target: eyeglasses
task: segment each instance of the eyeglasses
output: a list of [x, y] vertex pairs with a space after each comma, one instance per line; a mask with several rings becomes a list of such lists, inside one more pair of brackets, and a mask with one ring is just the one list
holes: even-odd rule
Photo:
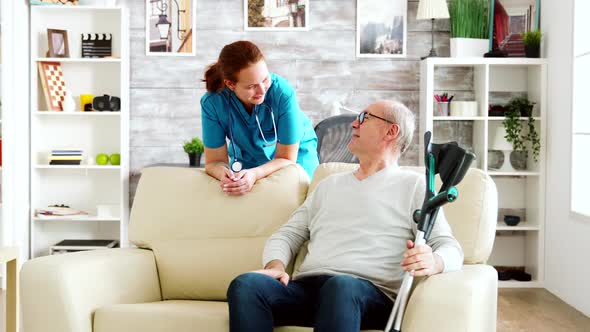
[[359, 113], [357, 118], [359, 122], [359, 124], [361, 124], [366, 120], [366, 116], [369, 115], [376, 118], [380, 119], [391, 124], [393, 124], [395, 123], [391, 121], [384, 118], [380, 117], [368, 112], [369, 111], [361, 111], [363, 112]]

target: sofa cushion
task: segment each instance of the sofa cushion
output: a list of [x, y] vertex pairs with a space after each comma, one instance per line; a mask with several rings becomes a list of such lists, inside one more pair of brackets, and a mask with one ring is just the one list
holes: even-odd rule
[[130, 218], [129, 235], [130, 241], [139, 247], [153, 249], [161, 282], [163, 299], [225, 300], [228, 283], [236, 276], [244, 272], [262, 267], [262, 250], [267, 237], [287, 221], [291, 213], [304, 201], [310, 179], [299, 165], [290, 165], [257, 182], [249, 194], [242, 196], [227, 196], [221, 190], [217, 180], [209, 176], [202, 170], [186, 168], [158, 167], [143, 169], [136, 193]]
[[[164, 301], [151, 303], [135, 304], [126, 304], [114, 305], [102, 308], [96, 311], [94, 317], [94, 332], [127, 332], [131, 331], [144, 332], [190, 332], [201, 331], [214, 332], [229, 331], [229, 324], [228, 307], [226, 302], [200, 301]], [[286, 326], [273, 329], [277, 332], [311, 332], [312, 328], [304, 327]], [[378, 332], [374, 330], [368, 332]]]
[[[498, 206], [497, 197], [497, 190], [494, 181], [480, 169], [471, 168], [457, 188], [459, 192], [459, 197], [455, 202], [444, 206], [444, 212], [456, 238], [461, 245], [465, 256], [464, 261], [467, 264], [483, 263], [487, 260], [491, 252], [494, 240]], [[320, 165], [316, 170], [312, 181], [309, 187], [309, 192], [313, 191], [322, 180], [331, 174], [358, 169], [358, 164], [336, 163], [326, 163]], [[402, 166], [403, 168], [413, 170], [424, 175], [425, 167], [416, 167]], [[306, 248], [302, 248], [295, 265], [297, 269], [301, 261]], [[436, 179], [436, 189], [440, 188], [441, 182], [437, 174]]]

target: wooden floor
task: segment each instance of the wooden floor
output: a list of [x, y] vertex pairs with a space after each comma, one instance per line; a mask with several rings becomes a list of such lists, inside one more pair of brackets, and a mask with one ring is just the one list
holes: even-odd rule
[[[590, 332], [590, 318], [585, 316], [552, 294], [543, 289], [501, 289], [499, 292], [498, 303], [498, 317], [497, 332], [542, 332], [546, 331], [557, 332], [575, 331], [586, 332]], [[5, 327], [4, 312], [4, 307], [5, 295], [3, 292], [0, 297], [0, 332], [4, 332]]]
[[557, 332], [573, 331], [590, 332], [590, 318], [584, 315], [570, 306], [551, 293], [544, 289], [500, 289], [498, 300], [498, 316], [497, 331], [502, 332], [514, 331]]

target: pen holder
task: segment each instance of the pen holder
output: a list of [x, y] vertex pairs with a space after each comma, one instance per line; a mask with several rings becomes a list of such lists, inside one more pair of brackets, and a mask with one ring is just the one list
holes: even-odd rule
[[437, 102], [437, 104], [438, 110], [435, 110], [435, 116], [449, 116], [449, 102]]

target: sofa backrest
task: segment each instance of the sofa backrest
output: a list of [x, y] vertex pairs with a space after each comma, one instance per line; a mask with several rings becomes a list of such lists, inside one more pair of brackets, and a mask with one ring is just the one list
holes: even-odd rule
[[310, 180], [305, 171], [299, 165], [291, 165], [257, 182], [250, 193], [240, 197], [224, 195], [219, 186], [219, 181], [209, 176], [202, 170], [186, 168], [156, 167], [143, 169], [134, 200], [130, 218], [129, 233], [130, 241], [138, 247], [151, 249], [155, 256], [164, 300], [166, 299], [225, 300], [228, 286], [232, 279], [241, 273], [261, 268], [263, 247], [267, 238], [287, 220], [292, 212], [304, 202]]
[[[480, 169], [471, 168], [458, 186], [459, 196], [455, 202], [445, 205], [443, 209], [455, 237], [461, 245], [465, 256], [464, 260], [465, 264], [472, 264], [483, 263], [488, 259], [492, 249], [497, 221], [498, 199], [497, 190], [494, 181]], [[313, 191], [319, 182], [328, 176], [335, 173], [354, 170], [358, 168], [358, 164], [334, 163], [326, 163], [320, 165], [316, 170], [312, 181], [309, 187], [309, 192]], [[409, 169], [424, 174], [425, 170], [423, 167], [409, 167], [405, 166], [402, 168]], [[440, 177], [436, 175], [436, 190], [441, 186]], [[302, 254], [299, 254], [296, 268], [300, 264]]]

